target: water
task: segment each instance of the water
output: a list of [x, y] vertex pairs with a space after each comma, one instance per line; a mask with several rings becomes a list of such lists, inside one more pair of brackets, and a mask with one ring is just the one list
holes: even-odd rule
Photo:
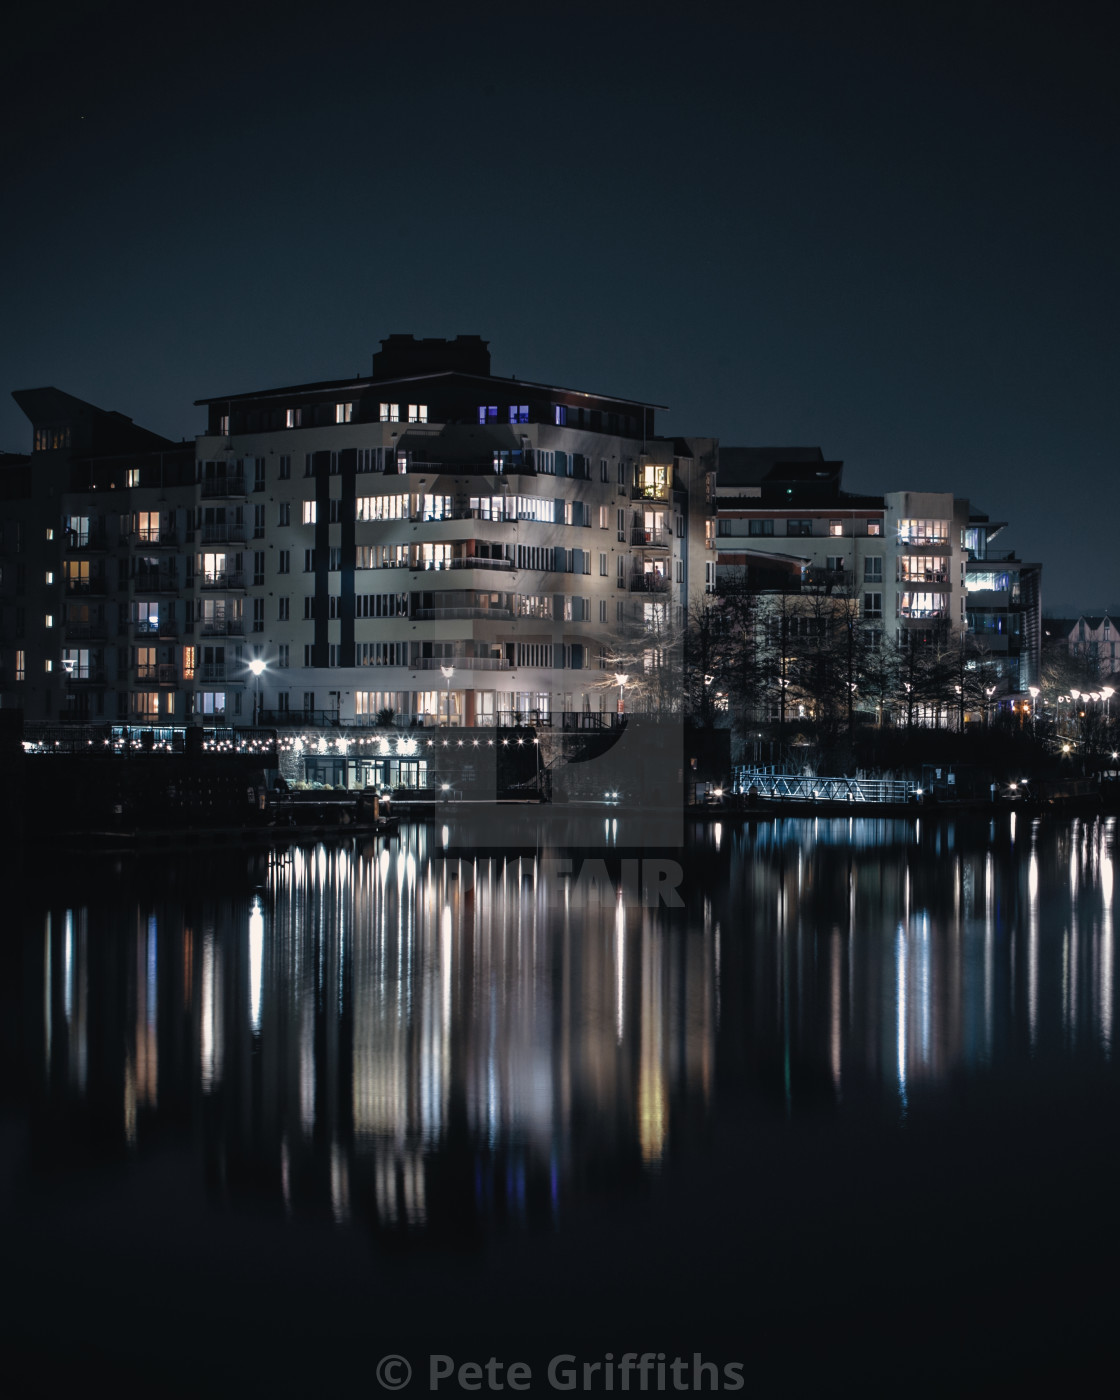
[[412, 827], [392, 841], [294, 847], [276, 857], [219, 852], [70, 859], [27, 878], [3, 938], [3, 1230], [9, 1298], [2, 1314], [7, 1373], [49, 1395], [105, 1383], [149, 1395], [288, 1394], [343, 1385], [378, 1394], [381, 1358], [398, 1353], [414, 1368], [409, 1394], [429, 1389], [433, 1352], [440, 1391], [496, 1387], [520, 1361], [535, 1393], [703, 1384], [796, 1395], [839, 1384], [873, 1394], [985, 1394], [1038, 1381], [1087, 1382], [1110, 1354], [1119, 1163], [1113, 821], [804, 820], [695, 828], [680, 862], [680, 908], [649, 907], [623, 868], [625, 820], [605, 863], [558, 876], [554, 852], [494, 857], [463, 852], [464, 830]]

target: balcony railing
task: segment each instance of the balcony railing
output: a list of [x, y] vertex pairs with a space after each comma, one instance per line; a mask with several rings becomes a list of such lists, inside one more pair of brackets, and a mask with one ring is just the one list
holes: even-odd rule
[[243, 636], [243, 619], [209, 619], [203, 618], [197, 623], [198, 631], [205, 636]]
[[663, 529], [646, 529], [639, 527], [633, 527], [630, 533], [631, 545], [646, 548], [668, 548], [672, 546], [673, 537], [670, 531]]
[[201, 530], [203, 544], [209, 544], [246, 542], [247, 537], [247, 527], [243, 524], [204, 523]]
[[83, 668], [76, 665], [67, 668], [63, 662], [63, 673], [68, 681], [77, 685], [104, 685], [106, 681], [106, 674], [103, 666], [87, 666]]
[[154, 527], [145, 527], [134, 532], [133, 538], [138, 543], [148, 547], [177, 547], [179, 542], [177, 530], [172, 528]]
[[107, 628], [105, 622], [101, 621], [63, 621], [63, 628], [65, 636], [69, 640], [103, 639], [107, 637]]
[[200, 574], [198, 578], [200, 588], [207, 590], [240, 591], [245, 589], [244, 575], [241, 573], [223, 571]]
[[464, 569], [512, 570], [515, 566], [512, 560], [501, 558], [492, 558], [476, 556], [466, 556], [447, 560], [417, 562], [412, 568], [416, 572]]
[[500, 621], [513, 620], [517, 615], [510, 608], [492, 608], [450, 607], [446, 608], [414, 609], [410, 614], [413, 619], [428, 620], [491, 620]]
[[263, 709], [259, 713], [259, 721], [262, 726], [273, 727], [340, 727], [340, 714], [338, 710], [309, 710], [295, 709], [291, 710]]
[[667, 502], [670, 498], [670, 488], [667, 483], [662, 485], [646, 484], [633, 484], [630, 490], [630, 497], [634, 500], [650, 500]]
[[134, 632], [137, 637], [154, 637], [170, 639], [178, 636], [178, 626], [175, 620], [170, 618], [162, 618], [157, 621], [149, 619], [134, 620], [133, 624]]
[[506, 658], [495, 658], [454, 656], [450, 658], [419, 658], [409, 663], [408, 670], [438, 670], [442, 667], [450, 666], [457, 670], [502, 671], [515, 669]]
[[900, 616], [907, 620], [919, 620], [942, 619], [948, 616], [948, 610], [944, 607], [930, 608], [900, 607]]
[[177, 593], [179, 585], [177, 575], [162, 571], [160, 572], [139, 572], [134, 575], [133, 582], [134, 590], [138, 593]]
[[221, 682], [244, 682], [244, 675], [240, 673], [243, 668], [239, 668], [235, 662], [231, 666], [223, 662], [204, 663], [196, 667], [196, 675], [198, 679], [207, 684]]
[[107, 547], [107, 535], [103, 526], [95, 527], [91, 526], [89, 530], [81, 533], [67, 529], [63, 529], [63, 548], [65, 552], [73, 552], [78, 553], [96, 551], [104, 551]]
[[215, 498], [243, 496], [247, 494], [245, 483], [245, 478], [243, 474], [230, 473], [226, 475], [203, 479], [201, 486], [201, 497], [206, 498]]
[[661, 593], [669, 591], [670, 581], [666, 576], [654, 573], [635, 573], [630, 576], [629, 587], [630, 592], [652, 592]]
[[949, 570], [924, 570], [900, 568], [897, 581], [902, 583], [933, 584], [949, 585]]
[[102, 596], [106, 595], [107, 583], [103, 575], [94, 577], [77, 579], [69, 578], [65, 580], [65, 591], [68, 596]]

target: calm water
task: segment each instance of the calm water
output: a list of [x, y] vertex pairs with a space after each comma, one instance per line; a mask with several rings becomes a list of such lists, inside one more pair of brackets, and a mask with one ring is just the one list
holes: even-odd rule
[[66, 1394], [105, 1381], [123, 1393], [272, 1395], [338, 1388], [380, 1394], [378, 1361], [397, 1352], [415, 1369], [408, 1394], [429, 1390], [429, 1354], [529, 1368], [533, 1393], [549, 1393], [549, 1359], [569, 1355], [553, 1376], [600, 1392], [642, 1382], [623, 1354], [653, 1352], [645, 1380], [664, 1384], [742, 1380], [753, 1394], [816, 1394], [827, 1384], [874, 1394], [1016, 1394], [1027, 1383], [1086, 1384], [1110, 1353], [1120, 1181], [1114, 908], [1115, 832], [1111, 820], [1040, 822], [1004, 816], [998, 823], [826, 820], [695, 829], [681, 858], [680, 908], [642, 906], [637, 866], [622, 867], [626, 824], [568, 880], [528, 826], [521, 856], [464, 856], [465, 830], [412, 827], [392, 841], [294, 847], [273, 857], [224, 852], [75, 859], [27, 876], [3, 937], [5, 1350], [20, 1393]]

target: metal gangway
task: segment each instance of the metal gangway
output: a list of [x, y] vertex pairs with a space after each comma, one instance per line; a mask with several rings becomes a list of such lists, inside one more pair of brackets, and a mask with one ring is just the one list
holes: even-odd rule
[[760, 799], [878, 803], [905, 803], [920, 793], [919, 785], [915, 781], [856, 777], [831, 777], [785, 772], [774, 769], [742, 766], [735, 770], [734, 790], [742, 795], [753, 791]]

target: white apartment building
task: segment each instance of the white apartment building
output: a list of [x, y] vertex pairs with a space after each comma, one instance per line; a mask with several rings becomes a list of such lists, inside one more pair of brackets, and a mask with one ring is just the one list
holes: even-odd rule
[[[473, 726], [553, 722], [580, 728], [618, 711], [617, 657], [642, 657], [641, 636], [681, 625], [714, 576], [714, 440], [657, 437], [654, 405], [490, 375], [488, 348], [477, 336], [428, 342], [397, 335], [383, 342], [369, 376], [203, 399], [209, 423], [190, 451], [52, 389], [15, 395], [33, 422], [35, 451], [11, 468], [23, 549], [36, 582], [36, 598], [18, 611], [23, 636], [3, 674], [4, 705], [19, 703], [29, 721], [57, 718], [172, 724], [373, 723], [388, 709], [399, 724]], [[634, 675], [626, 700], [640, 702], [640, 675]]]

